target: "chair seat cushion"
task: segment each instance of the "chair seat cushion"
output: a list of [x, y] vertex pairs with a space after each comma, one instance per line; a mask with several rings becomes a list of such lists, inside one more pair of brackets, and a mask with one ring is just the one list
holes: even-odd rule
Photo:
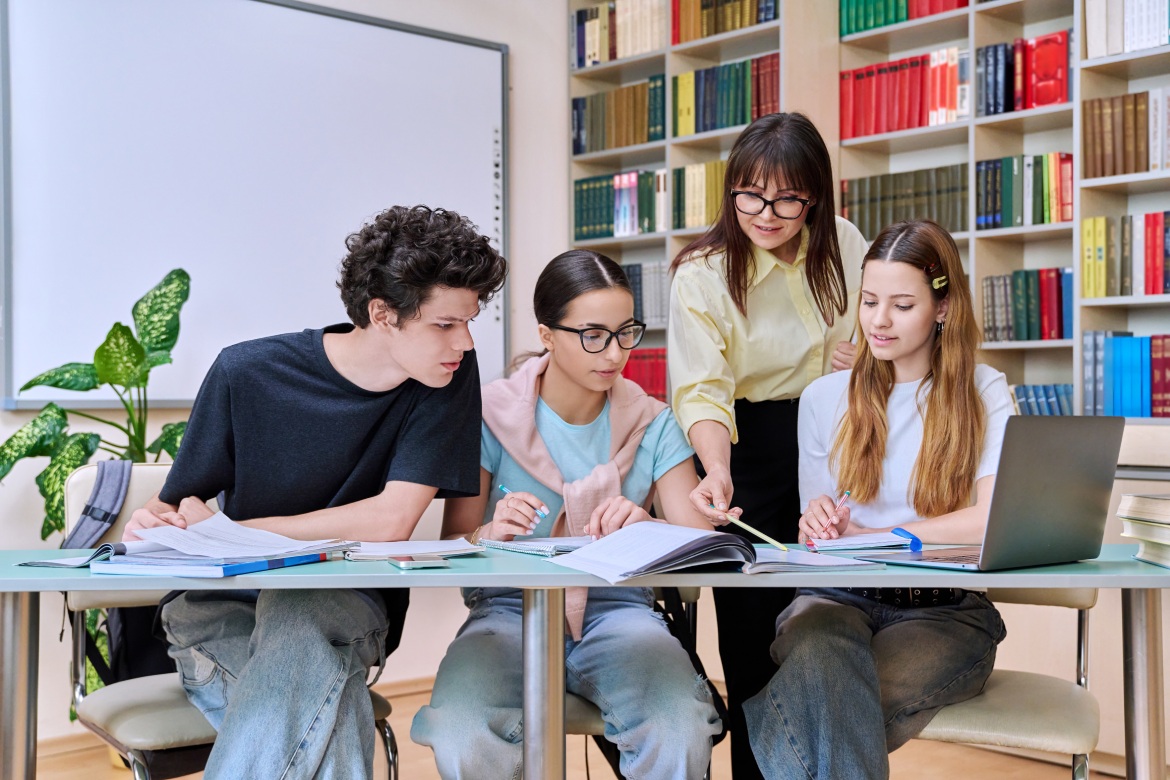
[[95, 691], [87, 696], [77, 708], [78, 719], [87, 727], [123, 748], [147, 751], [209, 744], [215, 741], [216, 731], [197, 708], [189, 702], [177, 672], [122, 681]]
[[942, 708], [918, 738], [927, 740], [1032, 749], [1073, 755], [1090, 753], [1097, 746], [1100, 724], [1099, 706], [1092, 694], [1074, 683], [1045, 675], [1014, 671], [998, 670], [993, 672], [981, 694], [965, 702]]
[[566, 693], [565, 700], [565, 729], [567, 734], [598, 735], [604, 735], [605, 724], [599, 709], [591, 702], [583, 698], [570, 693]]

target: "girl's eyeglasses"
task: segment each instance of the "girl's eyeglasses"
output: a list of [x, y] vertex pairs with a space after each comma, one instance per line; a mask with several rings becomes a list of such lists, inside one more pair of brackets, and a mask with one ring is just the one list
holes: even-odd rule
[[785, 196], [771, 200], [752, 192], [732, 190], [733, 201], [736, 209], [743, 214], [751, 216], [759, 215], [766, 207], [770, 206], [774, 215], [778, 218], [788, 220], [798, 219], [812, 200], [793, 196]]
[[625, 350], [632, 350], [639, 344], [645, 334], [646, 324], [636, 321], [623, 327], [617, 331], [596, 327], [581, 329], [576, 329], [554, 324], [547, 326], [552, 329], [578, 334], [583, 348], [587, 353], [600, 353], [606, 350], [612, 340], [616, 336], [619, 347]]

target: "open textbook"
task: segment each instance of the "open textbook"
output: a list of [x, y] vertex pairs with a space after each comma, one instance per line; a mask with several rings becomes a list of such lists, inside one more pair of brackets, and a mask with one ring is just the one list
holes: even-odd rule
[[796, 550], [757, 549], [744, 539], [732, 534], [653, 522], [642, 522], [630, 525], [570, 553], [551, 559], [555, 564], [592, 574], [613, 583], [643, 575], [667, 572], [699, 565], [724, 562], [739, 563], [742, 571], [750, 574], [826, 567], [855, 568], [879, 568], [870, 563], [847, 558]]
[[[89, 568], [96, 573], [157, 574], [176, 576], [221, 576], [324, 560], [331, 554], [357, 547], [358, 543], [334, 539], [307, 541], [293, 539], [267, 531], [248, 527], [235, 522], [221, 512], [184, 530], [170, 525], [136, 531], [143, 540], [104, 544], [87, 556], [26, 562], [21, 565], [63, 568]], [[196, 567], [185, 572], [183, 567]]]
[[485, 539], [480, 539], [479, 543], [484, 547], [545, 557], [549, 557], [569, 553], [591, 543], [593, 539], [589, 536], [571, 537], [517, 537], [509, 541], [504, 541]]

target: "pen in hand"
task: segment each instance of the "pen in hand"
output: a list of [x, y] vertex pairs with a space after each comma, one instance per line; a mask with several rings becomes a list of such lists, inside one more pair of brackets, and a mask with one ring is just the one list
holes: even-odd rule
[[[538, 516], [542, 519], [546, 519], [548, 516], [548, 510], [541, 508], [536, 508], [535, 511]], [[503, 494], [510, 494], [512, 491], [501, 483], [498, 488]]]
[[[762, 539], [780, 550], [787, 552], [788, 548], [783, 544], [743, 522], [738, 518], [730, 514], [724, 514], [724, 517], [730, 522], [742, 528], [752, 534]], [[714, 508], [714, 504], [709, 504], [710, 508]]]

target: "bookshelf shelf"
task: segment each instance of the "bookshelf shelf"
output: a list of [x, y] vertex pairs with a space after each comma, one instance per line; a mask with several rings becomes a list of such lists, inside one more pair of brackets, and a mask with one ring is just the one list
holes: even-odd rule
[[1071, 127], [1073, 122], [1073, 103], [1064, 103], [1045, 106], [1028, 110], [975, 118], [974, 123], [977, 128], [988, 127], [998, 130], [1025, 133], [1030, 133]]
[[974, 231], [974, 236], [978, 239], [1018, 243], [1025, 243], [1069, 239], [1073, 238], [1073, 224], [1068, 222], [1038, 225]]
[[840, 39], [842, 44], [884, 53], [929, 47], [968, 37], [968, 8], [954, 10], [851, 34]]
[[739, 125], [673, 138], [672, 142], [674, 146], [724, 151], [729, 150], [735, 140], [748, 125]]
[[1092, 298], [1082, 298], [1081, 303], [1082, 307], [1107, 308], [1147, 308], [1170, 307], [1170, 294], [1162, 294], [1158, 295], [1116, 296]]
[[981, 3], [975, 6], [975, 12], [978, 18], [993, 18], [1014, 24], [1025, 25], [1069, 16], [1072, 12], [1071, 0], [997, 0], [993, 2]]
[[672, 237], [688, 240], [688, 241], [701, 235], [706, 232], [707, 228], [705, 227], [699, 227], [697, 228], [683, 228], [670, 231], [669, 235]]
[[667, 234], [659, 232], [660, 233], [645, 233], [631, 236], [617, 237], [608, 237], [576, 241], [574, 244], [576, 248], [601, 250], [612, 249], [620, 249], [661, 245], [666, 240]]
[[1125, 79], [1137, 79], [1164, 74], [1170, 71], [1170, 45], [1088, 60], [1081, 60], [1079, 68], [1083, 72]]
[[690, 41], [672, 46], [670, 50], [673, 54], [705, 59], [731, 60], [767, 51], [769, 44], [774, 51], [780, 21], [774, 21], [755, 25]]
[[664, 73], [665, 61], [665, 49], [653, 51], [580, 69], [572, 69], [571, 73], [575, 79], [601, 81], [611, 85], [644, 79], [656, 73]]
[[982, 342], [980, 349], [994, 351], [1009, 351], [1055, 349], [1072, 349], [1074, 345], [1074, 339], [1052, 339], [1044, 340]]
[[659, 162], [663, 160], [666, 147], [666, 141], [654, 141], [647, 143], [574, 155], [571, 158], [574, 163], [629, 167]]
[[1164, 171], [1149, 172], [1102, 177], [1081, 180], [1081, 188], [1109, 192], [1122, 193], [1130, 195], [1151, 193], [1170, 190], [1170, 172]]
[[944, 125], [929, 126], [881, 134], [848, 139], [840, 142], [841, 148], [889, 154], [914, 151], [966, 143], [969, 124], [968, 120]]

